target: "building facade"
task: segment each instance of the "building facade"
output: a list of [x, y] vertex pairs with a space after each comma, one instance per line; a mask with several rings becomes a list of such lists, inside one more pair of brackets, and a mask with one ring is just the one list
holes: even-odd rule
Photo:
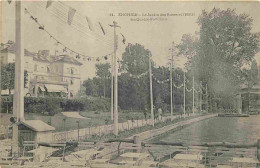
[[254, 85], [252, 88], [248, 88], [247, 85], [243, 85], [241, 88], [241, 92], [238, 94], [237, 95], [237, 105], [238, 113], [248, 113], [253, 114], [260, 113], [260, 64], [258, 67], [258, 84]]
[[[25, 96], [41, 97], [49, 95], [54, 96], [65, 97], [70, 98], [74, 98], [80, 89], [81, 80], [80, 71], [81, 63], [71, 56], [66, 54], [62, 55], [50, 55], [49, 50], [41, 50], [36, 53], [31, 52], [25, 49], [24, 54], [24, 67], [28, 74], [28, 81], [25, 87]], [[14, 62], [15, 60], [15, 44], [5, 48], [1, 48], [1, 65]], [[2, 91], [3, 96], [4, 91]]]

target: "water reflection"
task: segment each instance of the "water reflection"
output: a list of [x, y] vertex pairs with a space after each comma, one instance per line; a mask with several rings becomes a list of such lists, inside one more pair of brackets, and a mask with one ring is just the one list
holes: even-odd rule
[[173, 133], [161, 138], [160, 141], [170, 142], [183, 143], [196, 143], [215, 142], [219, 142], [242, 143], [255, 143], [260, 137], [260, 115], [254, 115], [249, 117], [218, 117], [199, 122], [191, 125], [179, 131]]

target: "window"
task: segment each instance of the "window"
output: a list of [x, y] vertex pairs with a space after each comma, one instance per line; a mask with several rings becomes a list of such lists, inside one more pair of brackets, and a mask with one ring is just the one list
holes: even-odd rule
[[51, 68], [47, 67], [47, 71], [49, 74], [50, 70], [50, 69]]
[[56, 66], [56, 72], [58, 72], [58, 66]]
[[74, 93], [70, 92], [70, 96], [72, 99], [73, 95], [73, 94]]
[[72, 79], [70, 82], [72, 86], [74, 82], [73, 81]]
[[71, 70], [71, 74], [74, 74], [74, 71], [72, 67]]

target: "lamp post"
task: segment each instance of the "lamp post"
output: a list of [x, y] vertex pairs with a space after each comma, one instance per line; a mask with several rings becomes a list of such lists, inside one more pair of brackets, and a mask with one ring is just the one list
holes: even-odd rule
[[185, 92], [186, 88], [185, 82], [186, 84], [185, 75], [185, 69], [184, 71], [184, 80], [183, 78], [184, 82], [184, 86], [183, 89], [184, 87], [183, 92], [184, 97], [183, 95], [184, 98], [183, 99], [184, 105], [182, 106], [184, 106], [183, 110], [184, 114], [184, 118], [186, 115], [186, 90]]
[[114, 78], [113, 80], [114, 73], [113, 75], [114, 71], [114, 67], [113, 63], [114, 59], [114, 55], [112, 55], [111, 60], [111, 120], [113, 121], [114, 120], [113, 109], [113, 104], [114, 106], [113, 99], [114, 98], [113, 95], [114, 94], [113, 91], [114, 93], [113, 88], [113, 82]]
[[152, 76], [151, 61], [151, 54], [149, 51], [149, 70], [150, 84], [150, 98], [151, 112], [151, 116], [152, 124], [154, 127], [154, 115], [153, 102], [153, 98], [152, 83]]
[[114, 61], [113, 60], [114, 64], [113, 66], [114, 76], [114, 83], [112, 84], [114, 84], [113, 88], [114, 86], [113, 94], [114, 92], [113, 97], [114, 100], [113, 105], [114, 105], [113, 109], [114, 125], [114, 133], [117, 137], [118, 133], [118, 83], [117, 78], [118, 73], [117, 62], [117, 58], [116, 54], [118, 46], [117, 39], [116, 28], [120, 27], [117, 22], [113, 21], [113, 25], [109, 25], [114, 28], [114, 59], [113, 57]]
[[[24, 32], [24, 27], [22, 22], [24, 11], [22, 11], [22, 1], [15, 1], [15, 41], [16, 45], [15, 62], [15, 83], [14, 94], [13, 113], [13, 117], [17, 118], [17, 122], [24, 121], [24, 70], [24, 42], [23, 44], [24, 36], [23, 38]], [[16, 123], [13, 125], [12, 142], [12, 155], [15, 156], [19, 154], [19, 150], [18, 141], [19, 141], [18, 124]]]
[[171, 93], [169, 94], [171, 94], [170, 99], [171, 97], [171, 104], [170, 102], [171, 106], [171, 121], [173, 118], [173, 84], [172, 86], [173, 82], [172, 76], [173, 62], [173, 55], [174, 57], [173, 53], [174, 41], [172, 44], [171, 53], [171, 57], [170, 62], [171, 60], [170, 65], [170, 89]]
[[193, 98], [192, 96], [193, 101], [192, 104], [193, 102], [192, 107], [192, 111], [194, 116], [195, 108], [195, 94], [194, 81], [194, 75], [193, 77], [193, 85], [192, 89], [193, 93]]

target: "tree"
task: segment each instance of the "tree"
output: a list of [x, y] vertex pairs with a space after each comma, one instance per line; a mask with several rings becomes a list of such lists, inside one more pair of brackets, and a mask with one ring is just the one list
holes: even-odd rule
[[248, 88], [251, 88], [258, 83], [258, 69], [257, 64], [255, 59], [253, 59], [252, 62], [249, 63], [247, 67], [243, 68], [241, 71], [243, 80], [246, 81], [246, 86], [247, 84]]
[[[11, 90], [14, 89], [15, 79], [15, 63], [10, 63], [3, 65], [1, 68], [1, 89], [6, 90], [6, 88], [9, 92], [9, 102], [11, 98]], [[28, 73], [25, 69], [24, 74], [24, 87], [26, 87], [28, 82]], [[7, 103], [7, 114], [9, 110], [9, 103]], [[2, 103], [2, 100], [1, 101]]]
[[149, 82], [148, 77], [149, 63], [149, 53], [150, 51], [145, 49], [143, 45], [137, 44], [128, 44], [122, 56], [121, 66], [120, 70], [121, 72], [125, 72], [123, 76], [122, 74], [119, 79], [119, 104], [122, 109], [131, 107], [138, 110], [142, 109], [143, 110], [147, 104], [149, 99]]
[[[1, 89], [6, 90], [4, 89], [8, 89], [9, 91], [9, 95], [11, 94], [11, 90], [14, 89], [15, 77], [15, 63], [9, 63], [1, 67]], [[28, 82], [28, 73], [25, 69], [24, 74], [24, 86], [25, 88]]]
[[85, 90], [86, 94], [86, 95], [91, 96], [95, 96], [97, 92], [97, 88], [94, 84], [93, 80], [92, 79], [88, 79], [83, 82], [83, 86], [85, 87], [86, 91]]
[[155, 67], [152, 69], [154, 78], [153, 83], [153, 95], [155, 99], [155, 106], [158, 110], [158, 108], [162, 108], [163, 111], [169, 111], [170, 106], [170, 83], [169, 79], [170, 77], [170, 73], [169, 68], [161, 66], [157, 67], [159, 68]]
[[96, 64], [96, 76], [100, 78], [103, 84], [103, 96], [106, 97], [106, 83], [109, 83], [108, 80], [110, 78], [110, 74], [109, 70], [111, 67], [109, 63], [104, 63], [106, 64]]
[[143, 73], [148, 71], [149, 65], [149, 50], [144, 49], [144, 46], [143, 46], [139, 44], [128, 44], [128, 45], [125, 50], [125, 51], [122, 56], [122, 70], [127, 72], [133, 75], [139, 75]]
[[241, 70], [244, 65], [252, 61], [254, 56], [259, 50], [259, 33], [251, 33], [253, 19], [245, 14], [238, 14], [232, 9], [222, 10], [214, 8], [212, 11], [208, 12], [204, 10], [197, 20], [200, 27], [199, 38], [186, 35], [183, 38], [181, 44], [177, 47], [180, 49], [180, 53], [187, 56], [190, 60], [190, 65], [195, 76], [198, 81], [203, 81], [203, 85], [207, 84], [210, 97], [221, 97], [227, 100], [231, 100], [235, 94], [239, 91], [239, 86], [246, 81], [244, 76]]

